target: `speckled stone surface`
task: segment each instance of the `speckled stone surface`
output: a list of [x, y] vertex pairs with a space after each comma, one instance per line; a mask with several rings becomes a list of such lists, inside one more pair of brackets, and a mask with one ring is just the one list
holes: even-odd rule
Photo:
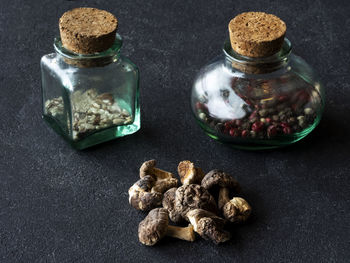
[[[350, 214], [350, 140], [350, 77], [349, 73], [350, 5], [348, 1], [258, 1], [254, 0], [218, 1], [35, 1], [1, 0], [0, 5], [0, 189], [0, 262], [349, 262], [350, 254]], [[189, 98], [192, 81], [199, 68], [220, 53], [224, 40], [228, 38], [227, 24], [237, 13], [253, 10], [276, 14], [288, 24], [287, 37], [292, 41], [295, 53], [305, 58], [319, 73], [327, 89], [327, 103], [323, 120], [313, 134], [295, 146], [268, 152], [250, 152], [235, 150], [210, 139], [200, 130], [190, 112]], [[119, 32], [124, 38], [123, 54], [128, 56], [139, 66], [141, 74], [142, 129], [136, 134], [81, 152], [73, 150], [41, 120], [40, 56], [53, 52], [53, 39], [58, 33], [58, 19], [66, 10], [80, 6], [97, 7], [111, 12], [120, 20]], [[228, 243], [218, 246], [200, 239], [193, 244], [167, 238], [156, 247], [145, 247], [137, 241], [137, 225], [146, 216], [128, 206], [127, 189], [138, 177], [138, 170], [143, 160], [157, 158], [160, 167], [175, 172], [178, 162], [185, 159], [192, 160], [206, 171], [213, 168], [222, 169], [234, 175], [242, 185], [244, 195], [253, 207], [254, 213], [249, 223], [233, 230], [233, 239]]]

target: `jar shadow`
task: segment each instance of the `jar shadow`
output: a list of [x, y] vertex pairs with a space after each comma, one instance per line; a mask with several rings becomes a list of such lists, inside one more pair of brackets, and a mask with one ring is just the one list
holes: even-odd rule
[[[302, 150], [302, 151], [306, 150], [308, 151], [320, 148], [326, 147], [330, 151], [339, 150], [339, 148], [347, 148], [348, 139], [348, 135], [350, 131], [348, 127], [343, 123], [348, 117], [350, 113], [349, 109], [340, 113], [339, 112], [334, 109], [330, 109], [329, 111], [325, 112], [319, 125], [315, 129], [314, 131], [301, 141], [287, 147], [280, 149], [283, 151], [289, 151]], [[337, 147], [333, 147], [336, 142]], [[337, 112], [336, 115], [333, 111]]]
[[151, 126], [146, 126], [148, 127], [143, 127], [138, 131], [133, 134], [122, 137], [117, 138], [113, 140], [102, 143], [85, 149], [79, 152], [91, 153], [89, 152], [92, 152], [99, 151], [104, 149], [115, 148], [121, 145], [124, 145], [124, 147], [128, 147], [129, 144], [131, 148], [132, 147], [136, 145], [142, 144], [143, 141], [148, 139], [152, 137], [153, 132]]

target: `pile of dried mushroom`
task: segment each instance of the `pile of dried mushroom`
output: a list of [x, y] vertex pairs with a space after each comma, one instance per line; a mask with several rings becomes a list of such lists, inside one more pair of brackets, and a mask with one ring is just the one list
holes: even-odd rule
[[[217, 244], [229, 240], [231, 236], [229, 232], [224, 229], [227, 222], [238, 223], [245, 221], [251, 213], [251, 208], [247, 201], [240, 197], [229, 197], [236, 194], [240, 191], [240, 187], [237, 181], [231, 176], [219, 170], [213, 170], [205, 175], [201, 168], [197, 168], [189, 161], [183, 161], [178, 164], [178, 172], [182, 185], [178, 187], [178, 180], [172, 173], [156, 168], [156, 160], [151, 160], [144, 162], [140, 169], [140, 179], [129, 190], [129, 202], [134, 208], [144, 211], [150, 211], [146, 218], [139, 225], [138, 234], [140, 242], [146, 245], [152, 246], [165, 236], [169, 236], [189, 241], [195, 241], [195, 232], [205, 239], [211, 240]], [[190, 224], [186, 227], [182, 227], [169, 225], [169, 219], [176, 224], [181, 224], [187, 221]], [[213, 197], [215, 192], [218, 192], [218, 201]]]

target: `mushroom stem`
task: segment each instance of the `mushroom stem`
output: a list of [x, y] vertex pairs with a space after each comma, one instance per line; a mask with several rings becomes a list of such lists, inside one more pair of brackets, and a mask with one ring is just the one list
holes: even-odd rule
[[195, 236], [194, 232], [193, 227], [190, 223], [187, 227], [180, 227], [169, 225], [168, 224], [167, 234], [165, 235], [172, 237], [184, 240], [193, 242], [195, 240]]
[[155, 176], [156, 176], [158, 180], [161, 179], [165, 179], [173, 177], [172, 173], [168, 172], [158, 168], [153, 168], [153, 172]]
[[219, 210], [223, 210], [222, 209], [225, 205], [226, 203], [230, 201], [229, 194], [229, 189], [225, 187], [221, 188], [220, 187], [218, 201], [218, 206]]

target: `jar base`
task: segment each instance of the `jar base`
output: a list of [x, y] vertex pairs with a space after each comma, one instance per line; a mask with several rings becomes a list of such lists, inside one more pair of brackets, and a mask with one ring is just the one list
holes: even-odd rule
[[58, 123], [55, 118], [47, 115], [42, 116], [45, 121], [54, 131], [60, 135], [75, 149], [82, 150], [104, 142], [105, 142], [128, 135], [130, 135], [136, 132], [141, 128], [140, 117], [140, 111], [139, 109], [135, 111], [135, 115], [133, 123], [125, 125], [114, 126], [97, 131], [88, 135], [83, 138], [78, 140], [74, 140], [69, 136], [67, 134]]
[[221, 143], [232, 147], [237, 149], [244, 150], [252, 150], [250, 151], [259, 150], [264, 150], [280, 148], [287, 146], [299, 141], [304, 138], [314, 130], [319, 123], [321, 118], [316, 118], [315, 122], [310, 126], [301, 132], [296, 133], [291, 135], [285, 135], [281, 138], [275, 137], [277, 138], [266, 140], [268, 139], [256, 139], [238, 138], [234, 138], [227, 136], [221, 136], [217, 134], [211, 129], [209, 128], [196, 118], [199, 125], [209, 137], [216, 140]]

